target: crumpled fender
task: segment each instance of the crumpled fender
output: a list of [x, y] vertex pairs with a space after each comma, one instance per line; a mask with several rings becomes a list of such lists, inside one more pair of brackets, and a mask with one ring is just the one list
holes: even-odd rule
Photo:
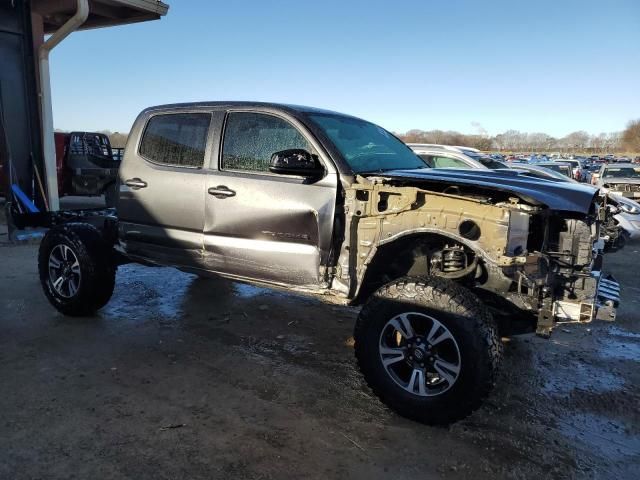
[[404, 183], [424, 188], [426, 184], [466, 185], [486, 188], [490, 190], [498, 190], [514, 194], [525, 201], [534, 205], [543, 205], [554, 210], [576, 212], [584, 214], [588, 214], [594, 199], [598, 192], [597, 188], [589, 185], [566, 182], [560, 182], [526, 176], [517, 171], [501, 171], [473, 169], [415, 169], [413, 170], [397, 170], [387, 171], [375, 175], [383, 178], [400, 180]]

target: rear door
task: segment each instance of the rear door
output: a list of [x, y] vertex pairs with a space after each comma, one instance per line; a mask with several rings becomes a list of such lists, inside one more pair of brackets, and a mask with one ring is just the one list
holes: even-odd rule
[[[273, 283], [317, 288], [325, 285], [321, 269], [326, 264], [331, 248], [337, 189], [337, 173], [334, 166], [305, 128], [294, 119], [273, 113], [252, 111], [229, 111], [226, 117], [220, 152], [215, 153], [212, 168], [207, 179], [206, 211], [204, 231], [205, 262], [208, 269], [231, 276], [258, 280]], [[318, 156], [325, 169], [325, 175], [319, 179], [310, 180], [303, 177], [273, 174], [268, 171], [270, 158], [274, 152], [300, 147]]]
[[203, 167], [210, 148], [209, 134], [211, 119], [210, 111], [153, 112], [137, 127], [143, 132], [132, 131], [132, 139], [127, 146], [119, 174], [121, 184], [118, 210], [121, 239], [126, 243], [127, 253], [159, 262], [175, 265], [200, 266], [202, 258], [206, 172]]

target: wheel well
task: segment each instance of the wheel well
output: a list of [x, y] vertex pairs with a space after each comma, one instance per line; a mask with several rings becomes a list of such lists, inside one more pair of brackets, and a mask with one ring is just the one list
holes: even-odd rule
[[[353, 303], [359, 304], [366, 300], [373, 292], [383, 285], [399, 278], [407, 276], [418, 277], [434, 274], [456, 280], [468, 276], [475, 271], [478, 257], [472, 249], [456, 240], [447, 236], [434, 233], [421, 233], [403, 237], [379, 247], [372, 261], [368, 266], [358, 293]], [[457, 248], [465, 252], [465, 267], [460, 271], [463, 275], [447, 274], [442, 272], [434, 273], [432, 263], [435, 256], [448, 246]]]

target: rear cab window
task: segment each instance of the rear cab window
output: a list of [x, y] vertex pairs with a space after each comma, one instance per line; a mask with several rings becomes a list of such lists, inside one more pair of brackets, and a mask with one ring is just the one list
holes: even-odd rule
[[163, 165], [193, 168], [202, 168], [204, 164], [206, 144], [211, 118], [210, 113], [169, 113], [153, 115], [148, 121], [139, 146], [139, 154], [150, 162]]

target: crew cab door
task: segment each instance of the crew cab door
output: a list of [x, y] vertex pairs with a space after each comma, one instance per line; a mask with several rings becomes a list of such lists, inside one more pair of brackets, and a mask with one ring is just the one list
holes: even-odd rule
[[[204, 235], [205, 263], [209, 270], [232, 276], [279, 284], [318, 288], [326, 285], [321, 270], [326, 265], [331, 249], [337, 190], [337, 172], [320, 146], [297, 121], [273, 113], [250, 111], [229, 111], [226, 116], [223, 139], [214, 155], [212, 168], [207, 176]], [[294, 148], [303, 149], [318, 156], [326, 171], [322, 178], [312, 179], [296, 176], [269, 173], [270, 158], [276, 152]]]
[[121, 186], [118, 207], [120, 237], [125, 243], [128, 254], [171, 265], [200, 266], [202, 257], [206, 171], [203, 167], [205, 158], [209, 157], [208, 142], [211, 113], [199, 111], [174, 112], [155, 112], [145, 120], [136, 123], [119, 172]]

